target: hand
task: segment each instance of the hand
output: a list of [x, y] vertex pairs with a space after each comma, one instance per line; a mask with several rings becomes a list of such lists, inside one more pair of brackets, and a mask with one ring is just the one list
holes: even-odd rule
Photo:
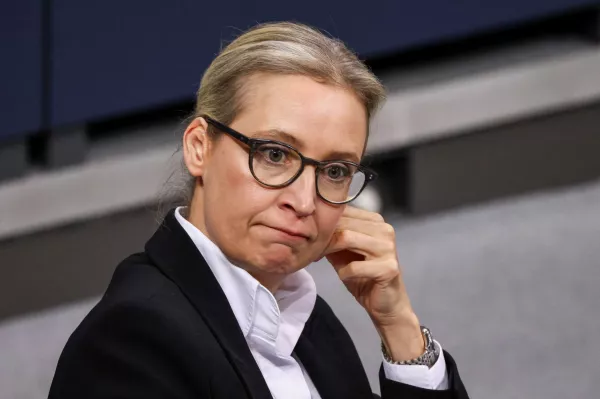
[[420, 330], [418, 319], [414, 313], [403, 281], [397, 255], [394, 228], [385, 222], [382, 215], [353, 207], [347, 206], [339, 222], [336, 230], [328, 246], [323, 254], [332, 265], [348, 290], [367, 311], [389, 352], [394, 360], [407, 360], [420, 356], [424, 350], [424, 342]]

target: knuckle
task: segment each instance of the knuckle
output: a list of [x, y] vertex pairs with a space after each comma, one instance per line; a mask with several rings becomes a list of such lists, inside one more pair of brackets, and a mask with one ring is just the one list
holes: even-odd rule
[[393, 226], [391, 224], [385, 223], [383, 229], [386, 235], [391, 238], [395, 238], [395, 230]]
[[340, 278], [343, 279], [348, 279], [354, 277], [356, 273], [356, 265], [352, 262], [347, 265], [347, 266], [340, 270]]
[[383, 250], [386, 252], [395, 252], [395, 244], [393, 241], [389, 240], [385, 240], [383, 246]]
[[400, 272], [398, 265], [394, 262], [388, 262], [386, 266], [385, 271], [384, 273], [386, 277], [391, 278], [389, 279], [396, 277]]
[[350, 237], [350, 233], [349, 230], [340, 230], [337, 232], [337, 236], [338, 240], [345, 243], [349, 241]]
[[389, 260], [391, 261], [387, 262], [387, 266], [388, 270], [392, 271], [397, 272], [399, 271], [399, 267], [398, 263], [394, 260]]
[[375, 222], [385, 222], [385, 220], [381, 214], [377, 213], [373, 213], [373, 218]]
[[347, 267], [348, 272], [352, 275], [354, 275], [356, 272], [357, 266], [356, 262], [350, 262]]

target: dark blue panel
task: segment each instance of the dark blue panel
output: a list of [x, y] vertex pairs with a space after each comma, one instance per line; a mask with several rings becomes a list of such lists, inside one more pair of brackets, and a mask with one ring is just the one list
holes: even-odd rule
[[9, 136], [35, 131], [41, 128], [42, 108], [42, 84], [41, 59], [42, 55], [41, 44], [41, 0], [21, 0], [17, 1], [3, 1], [0, 5], [0, 128], [0, 140]]
[[242, 29], [253, 25], [253, 21], [263, 21], [293, 19], [317, 26], [344, 40], [349, 46], [364, 56], [376, 55], [402, 49], [430, 44], [478, 32], [551, 15], [585, 6], [600, 5], [600, 0], [420, 0], [416, 1], [382, 0], [305, 0], [301, 2], [288, 2], [277, 0], [254, 0], [245, 3]]
[[203, 71], [219, 49], [220, 40], [230, 39], [237, 29], [246, 29], [258, 21], [279, 20], [294, 20], [318, 26], [341, 38], [362, 55], [374, 55], [404, 48], [432, 43], [515, 22], [548, 15], [583, 5], [598, 4], [598, 0], [432, 0], [406, 1], [378, 0], [314, 0], [292, 1], [270, 0], [227, 0], [212, 2], [192, 0], [106, 0], [99, 2], [72, 0], [54, 0], [53, 5], [52, 123], [56, 125], [87, 121], [192, 97]]
[[53, 21], [54, 37], [52, 75], [52, 124], [56, 125], [84, 121], [192, 97], [199, 83], [202, 73], [219, 50], [221, 40], [231, 37], [232, 30], [224, 27], [240, 25], [240, 21], [229, 15], [229, 11], [236, 11], [235, 1], [215, 2], [205, 9], [200, 2], [192, 0], [135, 0], [131, 1], [111, 0], [100, 1], [56, 0], [54, 4]]

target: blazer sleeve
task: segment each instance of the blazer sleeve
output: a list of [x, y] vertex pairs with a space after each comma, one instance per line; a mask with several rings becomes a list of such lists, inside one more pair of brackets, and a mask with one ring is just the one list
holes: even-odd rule
[[379, 372], [379, 377], [382, 399], [398, 399], [402, 398], [409, 399], [469, 399], [468, 394], [460, 378], [456, 364], [454, 360], [448, 352], [444, 351], [444, 355], [446, 362], [449, 385], [449, 390], [430, 390], [416, 387], [387, 379], [383, 370], [383, 364]]
[[[198, 373], [198, 363], [186, 365], [187, 354], [176, 329], [164, 314], [148, 306], [137, 304], [120, 304], [107, 309], [94, 309], [70, 338], [60, 358], [50, 391], [48, 399], [109, 399], [114, 398], [147, 399], [162, 398], [195, 399], [208, 397], [203, 380], [197, 376], [206, 373]], [[194, 377], [190, 375], [189, 370], [196, 370]]]

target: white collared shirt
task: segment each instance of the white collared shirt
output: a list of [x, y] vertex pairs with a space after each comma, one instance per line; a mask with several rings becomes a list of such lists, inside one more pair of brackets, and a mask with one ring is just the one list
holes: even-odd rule
[[[220, 249], [197, 228], [185, 219], [180, 212], [184, 207], [178, 207], [175, 212], [176, 218], [192, 240], [206, 261], [225, 294], [253, 356], [272, 394], [275, 399], [320, 399], [319, 394], [303, 366], [292, 353], [316, 302], [316, 287], [312, 276], [303, 269], [286, 277], [278, 290], [274, 295], [243, 269], [235, 266], [228, 260]], [[386, 378], [407, 384], [428, 389], [447, 389], [447, 377], [445, 361], [442, 353], [434, 367], [394, 365], [383, 361]]]

